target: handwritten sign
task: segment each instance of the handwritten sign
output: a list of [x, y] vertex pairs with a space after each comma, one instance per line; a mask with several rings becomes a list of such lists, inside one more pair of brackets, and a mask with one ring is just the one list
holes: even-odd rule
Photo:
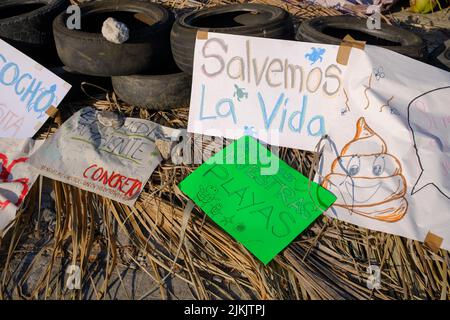
[[303, 149], [312, 151], [321, 137], [329, 132], [330, 126], [338, 121], [341, 107], [344, 101], [342, 93], [344, 73], [347, 67], [335, 62], [339, 46], [260, 38], [213, 33], [208, 33], [206, 37], [196, 38], [193, 79], [188, 131], [191, 132], [236, 139], [244, 134], [253, 136], [272, 145]]
[[365, 50], [352, 50], [343, 86], [346, 93], [345, 110], [339, 122], [339, 128], [332, 128], [329, 133], [328, 140], [323, 146], [323, 153], [316, 180], [338, 197], [327, 215], [368, 228], [423, 241], [429, 232], [443, 238], [442, 247], [450, 250], [450, 73], [430, 66], [382, 48], [367, 46]]
[[[271, 260], [306, 228], [325, 210], [336, 200], [335, 196], [315, 183], [309, 180], [277, 157], [251, 137], [245, 136], [231, 144], [210, 158], [194, 172], [181, 182], [180, 189], [185, 193], [206, 212], [208, 216], [248, 249], [260, 260], [265, 264]], [[271, 174], [264, 174], [264, 169], [274, 169]]]
[[63, 124], [60, 128], [30, 159], [30, 163], [43, 175], [56, 180], [71, 184], [85, 190], [93, 192], [131, 206], [134, 204], [152, 173], [162, 160], [161, 156], [155, 144], [155, 139], [175, 139], [181, 134], [180, 130], [163, 127], [150, 121], [132, 118], [126, 118], [118, 127], [101, 122], [102, 113], [88, 106], [79, 111]]
[[70, 85], [19, 51], [2, 40], [0, 40], [0, 137], [25, 138], [32, 137], [40, 128], [48, 118], [50, 113], [55, 110], [64, 97], [70, 89]]
[[[234, 138], [247, 134], [270, 144], [313, 151], [322, 150], [322, 156], [316, 180], [337, 196], [337, 201], [327, 213], [333, 217], [365, 227], [423, 241], [429, 232], [443, 238], [442, 247], [450, 250], [450, 146], [450, 115], [449, 111], [450, 73], [425, 64], [380, 47], [367, 45], [363, 49], [351, 48], [346, 66], [337, 62], [339, 46], [211, 33], [201, 33], [196, 42], [193, 81], [188, 131], [207, 135]], [[319, 146], [322, 137], [327, 142]]]
[[38, 173], [28, 164], [29, 157], [42, 143], [42, 141], [35, 141], [30, 139], [22, 140], [8, 138], [0, 139], [0, 160], [1, 164], [0, 181], [0, 238], [7, 232], [12, 225], [13, 220], [15, 219], [17, 210], [22, 204], [30, 189], [38, 177]]

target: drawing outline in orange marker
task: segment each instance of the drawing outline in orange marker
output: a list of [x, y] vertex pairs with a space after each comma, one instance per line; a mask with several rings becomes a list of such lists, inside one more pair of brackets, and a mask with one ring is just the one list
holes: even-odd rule
[[349, 210], [350, 212], [370, 218], [386, 222], [396, 222], [403, 218], [407, 211], [408, 203], [405, 198], [407, 186], [405, 178], [402, 173], [402, 167], [400, 161], [393, 155], [388, 152], [386, 143], [378, 134], [367, 125], [366, 120], [362, 117], [357, 120], [355, 137], [343, 147], [340, 154], [333, 162], [331, 166], [331, 171], [324, 179], [321, 185], [335, 194], [338, 198], [334, 206], [341, 207]]

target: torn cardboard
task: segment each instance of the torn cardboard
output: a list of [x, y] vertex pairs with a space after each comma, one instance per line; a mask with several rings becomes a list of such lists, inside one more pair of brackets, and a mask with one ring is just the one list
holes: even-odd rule
[[155, 168], [160, 164], [162, 158], [155, 144], [155, 140], [176, 140], [181, 134], [181, 130], [172, 129], [147, 120], [132, 118], [123, 118], [123, 124], [119, 126], [116, 118], [107, 112], [105, 114], [90, 107], [86, 107], [76, 113], [62, 125], [56, 133], [30, 158], [30, 162], [42, 175], [101, 195], [132, 207], [138, 198]]

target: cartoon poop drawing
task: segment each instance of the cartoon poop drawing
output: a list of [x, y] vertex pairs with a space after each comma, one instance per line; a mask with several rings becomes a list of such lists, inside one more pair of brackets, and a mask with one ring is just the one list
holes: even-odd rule
[[353, 139], [344, 146], [338, 158], [333, 161], [330, 172], [325, 178], [322, 185], [337, 196], [334, 206], [345, 208], [354, 213], [386, 222], [394, 222], [400, 220], [406, 213], [408, 204], [404, 196], [406, 192], [406, 181], [402, 173], [402, 168], [399, 160], [394, 156], [388, 153], [385, 141], [367, 125], [365, 120], [362, 116], [357, 122], [356, 133]]

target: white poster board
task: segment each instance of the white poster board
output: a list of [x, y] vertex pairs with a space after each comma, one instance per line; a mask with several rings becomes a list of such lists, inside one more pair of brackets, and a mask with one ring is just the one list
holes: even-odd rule
[[380, 48], [369, 46], [363, 51], [353, 50], [344, 84], [347, 94], [346, 107], [349, 111], [342, 115], [339, 125], [330, 131], [329, 139], [324, 146], [317, 180], [339, 198], [328, 212], [329, 216], [371, 229], [423, 241], [429, 232], [443, 239], [442, 248], [450, 250], [450, 73]]
[[21, 140], [8, 138], [0, 139], [0, 161], [1, 165], [0, 180], [0, 239], [9, 230], [16, 216], [17, 209], [22, 205], [24, 200], [32, 186], [38, 177], [38, 173], [28, 164], [29, 156], [41, 145], [43, 141], [36, 141], [29, 139]]
[[36, 133], [49, 117], [49, 113], [53, 113], [72, 86], [43, 67], [33, 60], [2, 40], [0, 40], [0, 137], [6, 137], [23, 139], [31, 137]]
[[181, 135], [181, 131], [161, 126], [153, 122], [141, 119], [131, 118], [125, 118], [122, 124], [117, 127], [100, 122], [101, 112], [91, 107], [86, 107], [77, 112], [58, 129], [30, 159], [30, 163], [44, 176], [76, 186], [128, 205], [133, 206], [146, 184], [152, 173], [162, 160], [160, 153], [155, 144], [156, 139], [171, 141], [176, 140]]
[[[338, 200], [328, 212], [330, 216], [368, 228], [423, 241], [428, 231], [444, 239], [441, 247], [450, 249], [450, 73], [382, 48], [368, 45], [363, 50], [352, 48], [347, 66], [336, 62], [339, 46], [209, 33], [197, 38], [195, 53], [194, 72], [188, 131], [202, 134], [237, 139], [246, 133], [270, 144], [313, 151], [321, 149], [321, 160], [316, 179], [337, 196]], [[326, 138], [319, 147], [322, 136]]]
[[329, 132], [330, 126], [340, 118], [341, 100], [338, 96], [342, 88], [346, 67], [336, 63], [337, 46], [329, 45], [305, 44], [299, 42], [212, 33], [208, 33], [206, 38], [197, 38], [196, 42], [188, 132], [235, 139], [247, 134], [274, 145], [309, 150], [313, 150], [321, 136]]

